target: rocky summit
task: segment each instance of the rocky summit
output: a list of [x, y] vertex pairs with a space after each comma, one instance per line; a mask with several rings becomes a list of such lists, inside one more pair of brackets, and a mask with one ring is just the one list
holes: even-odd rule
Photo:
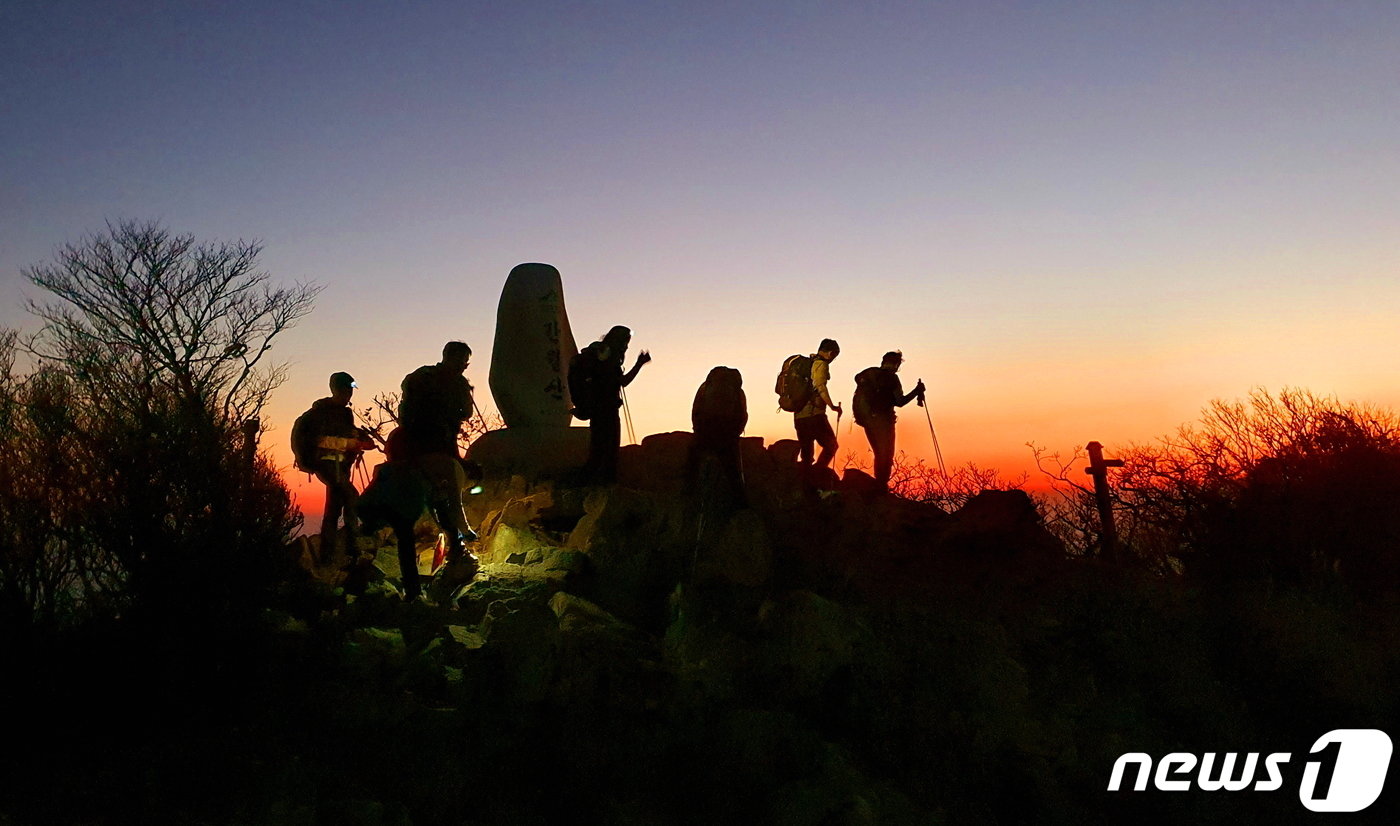
[[[908, 636], [890, 635], [892, 625], [921, 625], [975, 587], [1009, 596], [1066, 565], [1060, 545], [1041, 524], [1032, 501], [1021, 491], [986, 491], [955, 514], [877, 491], [864, 473], [805, 475], [795, 463], [793, 443], [745, 439], [741, 447], [746, 502], [739, 502], [708, 463], [689, 481], [684, 475], [690, 433], [665, 433], [621, 450], [619, 485], [576, 486], [564, 478], [488, 477], [467, 508], [481, 538], [473, 547], [480, 568], [470, 581], [431, 588], [432, 601], [402, 603], [397, 556], [388, 532], [329, 596], [316, 623], [343, 635], [335, 672], [358, 701], [350, 709], [379, 709], [396, 697], [405, 704], [403, 727], [446, 725], [464, 740], [422, 746], [442, 750], [415, 756], [469, 791], [483, 817], [529, 818], [572, 800], [603, 822], [927, 823], [935, 816], [923, 777], [910, 784], [898, 754], [918, 741], [892, 748], [884, 734], [932, 725], [928, 737], [946, 737], [946, 708], [921, 723], [900, 718], [936, 711], [916, 704], [921, 688], [910, 685]], [[542, 796], [493, 798], [478, 786], [513, 764], [530, 773]], [[420, 537], [420, 570], [431, 570], [436, 529], [425, 522]], [[523, 777], [492, 780], [488, 787], [517, 788]]]

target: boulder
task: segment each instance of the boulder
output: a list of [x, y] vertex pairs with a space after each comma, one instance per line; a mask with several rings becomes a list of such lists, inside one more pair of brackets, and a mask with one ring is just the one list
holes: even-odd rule
[[581, 551], [560, 547], [527, 528], [519, 529], [501, 524], [492, 534], [480, 556], [482, 574], [488, 577], [516, 577], [526, 579], [561, 580], [589, 569], [588, 555]]
[[800, 452], [800, 443], [795, 439], [781, 439], [772, 443], [767, 450], [775, 463], [797, 465]]
[[857, 495], [874, 496], [885, 492], [874, 477], [860, 469], [854, 468], [847, 468], [841, 476], [841, 487], [843, 491]]
[[765, 602], [759, 612], [759, 630], [762, 642], [759, 668], [777, 696], [809, 700], [819, 698], [829, 681], [840, 671], [852, 667], [860, 648], [870, 640], [870, 631], [856, 616], [839, 604], [809, 591], [792, 591]]
[[546, 700], [558, 667], [559, 627], [554, 612], [538, 602], [523, 600], [499, 600], [489, 605], [478, 631], [485, 640], [479, 651], [498, 667], [501, 681], [497, 688], [502, 699], [515, 703], [531, 704]]
[[594, 489], [585, 502], [585, 515], [570, 534], [566, 546], [587, 553], [593, 574], [589, 596], [612, 612], [633, 623], [649, 627], [664, 624], [666, 599], [674, 586], [684, 576], [695, 550], [698, 519], [682, 499], [619, 487]]
[[481, 465], [488, 478], [520, 475], [530, 480], [559, 478], [579, 468], [587, 461], [589, 433], [587, 427], [572, 427], [566, 425], [557, 427], [508, 428], [489, 431], [473, 441], [465, 456]]
[[554, 688], [554, 696], [557, 702], [568, 707], [600, 707], [631, 710], [656, 707], [665, 693], [669, 681], [659, 664], [659, 652], [648, 637], [596, 605], [575, 595], [559, 592], [551, 599], [550, 606], [559, 621], [559, 667]]
[[995, 561], [1026, 558], [1047, 560], [1063, 557], [1063, 545], [1045, 527], [1029, 495], [1021, 490], [996, 491], [988, 490], [978, 494], [952, 515], [941, 542], [942, 550]]
[[621, 628], [626, 627], [621, 621], [600, 607], [578, 596], [560, 591], [554, 594], [548, 605], [558, 618], [560, 630], [566, 632], [574, 632], [584, 628]]
[[696, 555], [691, 578], [698, 583], [721, 581], [753, 588], [761, 586], [771, 578], [773, 566], [773, 551], [766, 527], [757, 513], [751, 510], [743, 510], [734, 513], [713, 532], [704, 534]]
[[693, 435], [685, 431], [676, 431], [645, 436], [640, 445], [631, 445], [620, 448], [618, 462], [618, 483], [627, 487], [657, 492], [678, 493], [683, 489], [685, 482], [685, 470]]
[[675, 676], [680, 695], [688, 704], [700, 706], [729, 702], [752, 690], [753, 660], [757, 651], [753, 641], [757, 616], [757, 599], [750, 590], [721, 585], [679, 584], [669, 599], [670, 619], [663, 636], [663, 645], [667, 667]]
[[344, 653], [352, 667], [363, 673], [389, 673], [402, 669], [407, 660], [407, 649], [402, 632], [397, 629], [369, 627], [354, 629], [348, 636]]

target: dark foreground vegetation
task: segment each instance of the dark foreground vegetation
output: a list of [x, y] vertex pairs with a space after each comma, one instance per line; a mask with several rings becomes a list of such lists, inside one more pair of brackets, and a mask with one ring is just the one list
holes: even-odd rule
[[[1392, 415], [1293, 392], [1211, 407], [1202, 422], [1155, 445], [1126, 449], [1115, 502], [1124, 545], [1119, 564], [1106, 564], [1083, 491], [1038, 505], [1020, 491], [960, 491], [906, 477], [903, 498], [876, 493], [862, 473], [812, 486], [796, 474], [793, 443], [743, 443], [750, 508], [736, 508], [708, 475], [692, 490], [680, 484], [688, 434], [661, 434], [623, 452], [617, 488], [588, 488], [544, 480], [492, 477], [472, 505], [483, 571], [458, 597], [402, 604], [395, 551], [377, 544], [348, 575], [321, 562], [314, 542], [288, 542], [298, 523], [276, 476], [242, 435], [277, 378], [258, 369], [265, 343], [308, 309], [312, 290], [270, 291], [252, 264], [255, 247], [198, 248], [148, 228], [121, 226], [30, 276], [58, 297], [40, 340], [0, 339], [0, 604], [8, 737], [0, 758], [0, 823], [418, 824], [575, 823], [930, 823], [1301, 822], [1314, 816], [1297, 799], [1303, 759], [1316, 738], [1335, 728], [1396, 729], [1400, 653], [1400, 434]], [[1110, 772], [1121, 753], [1291, 752], [1279, 792], [1105, 792]], [[1392, 822], [1393, 790], [1352, 822]], [[233, 273], [172, 291], [183, 273]], [[93, 296], [105, 271], [112, 294]]]

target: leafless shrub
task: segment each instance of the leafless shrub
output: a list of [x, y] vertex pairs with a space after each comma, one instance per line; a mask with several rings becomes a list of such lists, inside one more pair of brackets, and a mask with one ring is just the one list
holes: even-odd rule
[[[123, 221], [58, 250], [54, 261], [29, 268], [24, 274], [51, 297], [28, 306], [45, 324], [26, 341], [11, 332], [0, 337], [0, 444], [6, 455], [0, 479], [0, 600], [14, 618], [40, 623], [145, 610], [153, 614], [227, 607], [269, 571], [273, 551], [300, 521], [274, 467], [245, 449], [242, 426], [254, 420], [284, 372], [265, 360], [275, 337], [309, 312], [317, 287], [273, 288], [256, 263], [256, 243], [202, 244], [154, 225]], [[15, 357], [21, 349], [37, 361], [29, 373], [18, 371]]]
[[[1276, 395], [1259, 388], [1246, 400], [1210, 402], [1198, 420], [1151, 444], [1131, 444], [1115, 452], [1125, 465], [1113, 475], [1113, 512], [1122, 543], [1132, 556], [1164, 572], [1180, 572], [1192, 563], [1213, 570], [1311, 580], [1347, 569], [1351, 579], [1389, 580], [1400, 573], [1400, 518], [1392, 518], [1394, 496], [1400, 496], [1400, 420], [1390, 411], [1286, 387]], [[1078, 447], [1067, 462], [1033, 446], [1039, 464], [1061, 496], [1054, 505], [1064, 537], [1086, 551], [1098, 542], [1092, 492], [1081, 480], [1083, 453]]]
[[[401, 394], [396, 392], [378, 393], [368, 406], [355, 410], [356, 419], [369, 433], [382, 450], [389, 433], [399, 424], [398, 413]], [[464, 421], [458, 435], [458, 446], [464, 450], [476, 439], [490, 431], [505, 428], [504, 420], [498, 412], [485, 413], [478, 407], [470, 418]]]

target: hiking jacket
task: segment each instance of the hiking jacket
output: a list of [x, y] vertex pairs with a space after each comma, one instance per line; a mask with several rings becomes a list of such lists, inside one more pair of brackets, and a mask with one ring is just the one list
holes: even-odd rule
[[856, 376], [857, 387], [868, 386], [867, 396], [870, 416], [891, 421], [897, 419], [896, 408], [904, 403], [904, 394], [899, 377], [895, 372], [878, 367], [870, 367]]
[[818, 416], [825, 416], [825, 412], [828, 406], [834, 406], [827, 388], [830, 372], [829, 362], [818, 354], [810, 355], [812, 363], [811, 374], [813, 393], [807, 403], [798, 411], [794, 414], [796, 418], [804, 418]]
[[360, 429], [355, 426], [353, 413], [348, 406], [340, 403], [330, 396], [314, 402], [309, 412], [311, 417], [308, 422], [313, 438], [311, 443], [316, 446], [314, 455], [316, 460], [326, 459], [337, 460], [353, 450], [349, 445], [336, 446], [330, 441], [335, 439], [352, 440], [357, 444], [361, 435]]
[[462, 373], [439, 364], [422, 366], [406, 376], [401, 385], [402, 395], [399, 408], [399, 422], [422, 447], [456, 452], [456, 438], [462, 423], [472, 414], [471, 386]]

